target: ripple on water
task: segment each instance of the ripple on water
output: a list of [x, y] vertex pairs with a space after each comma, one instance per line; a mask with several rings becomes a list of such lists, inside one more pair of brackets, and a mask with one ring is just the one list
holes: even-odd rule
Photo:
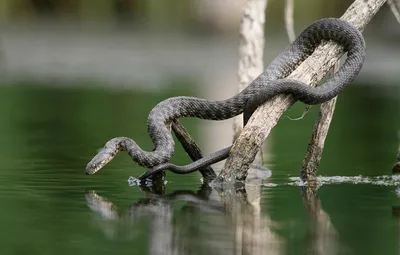
[[[371, 177], [358, 175], [360, 176], [318, 176], [317, 179], [319, 186], [333, 184], [345, 184], [343, 183], [350, 184], [369, 184], [377, 186], [396, 186], [400, 185], [400, 175], [389, 175], [375, 176]], [[289, 181], [286, 185], [297, 186], [305, 186], [307, 182], [303, 182], [300, 177], [289, 177]]]

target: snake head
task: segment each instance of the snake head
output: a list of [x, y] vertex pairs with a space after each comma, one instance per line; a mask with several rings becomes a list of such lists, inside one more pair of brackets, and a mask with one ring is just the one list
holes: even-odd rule
[[86, 174], [89, 175], [95, 174], [95, 173], [101, 169], [108, 163], [113, 159], [116, 154], [116, 152], [108, 149], [107, 148], [103, 148], [87, 165], [86, 170]]

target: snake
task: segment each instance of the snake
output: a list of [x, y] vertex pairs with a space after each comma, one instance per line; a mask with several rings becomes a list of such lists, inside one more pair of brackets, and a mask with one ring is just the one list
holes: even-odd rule
[[[245, 88], [237, 94], [225, 100], [208, 100], [195, 97], [181, 96], [172, 97], [158, 103], [150, 112], [147, 119], [147, 130], [153, 144], [153, 151], [144, 151], [135, 141], [128, 137], [115, 137], [108, 141], [86, 166], [86, 174], [90, 175], [96, 173], [112, 160], [119, 151], [126, 151], [135, 162], [140, 166], [148, 168], [148, 172], [139, 178], [144, 178], [150, 174], [168, 169], [177, 173], [186, 173], [195, 171], [201, 167], [220, 161], [228, 156], [231, 146], [218, 151], [189, 165], [178, 167], [168, 163], [173, 155], [175, 144], [170, 130], [172, 121], [179, 118], [192, 117], [209, 120], [225, 120], [243, 113], [245, 123], [249, 118], [256, 108], [275, 96], [281, 94], [291, 94], [295, 100], [311, 105], [323, 103], [335, 97], [355, 79], [362, 67], [365, 57], [365, 41], [360, 31], [354, 26], [348, 22], [337, 18], [325, 18], [317, 21], [305, 28], [292, 44], [291, 44], [271, 62], [269, 66]], [[312, 87], [305, 83], [292, 79], [285, 78], [290, 74], [308, 57], [312, 54], [322, 41], [329, 41], [333, 41], [342, 46], [347, 56], [342, 66], [322, 84], [317, 87]]]

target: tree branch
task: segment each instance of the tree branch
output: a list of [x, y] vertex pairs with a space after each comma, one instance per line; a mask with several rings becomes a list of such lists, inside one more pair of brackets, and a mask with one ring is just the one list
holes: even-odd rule
[[[333, 98], [333, 99], [321, 104], [319, 113], [316, 121], [314, 126], [312, 135], [310, 139], [305, 157], [303, 161], [303, 165], [301, 171], [301, 177], [303, 181], [307, 181], [309, 185], [316, 186], [316, 180], [317, 170], [321, 159], [325, 141], [334, 112], [337, 99], [337, 97]], [[332, 74], [338, 71], [339, 67], [339, 60], [333, 67]]]
[[[218, 179], [228, 181], [239, 180], [245, 180], [249, 166], [254, 159], [261, 145], [272, 129], [277, 123], [282, 114], [295, 102], [292, 96], [288, 95], [278, 95], [267, 102], [256, 110], [243, 130], [240, 135], [235, 141], [228, 158], [224, 166], [219, 175]], [[332, 42], [325, 42], [320, 45], [311, 56], [302, 63], [289, 77], [314, 86], [321, 80], [330, 69], [340, 58], [343, 54], [343, 48]], [[365, 27], [386, 1], [387, 0], [355, 0], [341, 18], [356, 26], [361, 32]]]
[[[204, 157], [200, 148], [197, 144], [183, 125], [176, 119], [172, 121], [171, 127], [177, 138], [181, 144], [185, 151], [193, 161], [199, 160], [200, 159]], [[204, 181], [208, 181], [212, 180], [216, 178], [216, 174], [210, 165], [206, 167], [199, 170], [202, 175], [204, 179]]]
[[397, 158], [397, 164], [396, 162], [392, 169], [392, 172], [395, 174], [400, 174], [400, 129], [398, 132], [399, 144]]
[[[238, 93], [242, 90], [263, 71], [264, 30], [265, 16], [265, 12], [267, 4], [267, 0], [247, 0], [243, 10], [240, 26], [240, 38], [239, 53], [238, 76], [239, 80], [238, 89]], [[239, 116], [234, 119], [233, 127], [234, 131], [234, 136], [233, 140], [235, 140], [242, 130], [243, 122], [241, 116]], [[260, 156], [257, 161], [262, 161], [262, 157]]]

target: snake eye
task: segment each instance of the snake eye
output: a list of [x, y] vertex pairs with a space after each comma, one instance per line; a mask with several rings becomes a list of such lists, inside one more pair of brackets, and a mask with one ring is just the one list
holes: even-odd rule
[[92, 166], [92, 168], [96, 168], [96, 164], [92, 164], [91, 168]]

